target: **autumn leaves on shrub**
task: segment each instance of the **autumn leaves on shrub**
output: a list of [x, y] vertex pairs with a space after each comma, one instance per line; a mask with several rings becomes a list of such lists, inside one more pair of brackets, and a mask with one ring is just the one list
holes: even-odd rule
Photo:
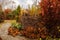
[[[35, 38], [45, 38], [49, 36], [53, 38], [60, 38], [60, 1], [59, 0], [41, 0], [41, 2], [39, 3], [40, 4], [35, 7], [35, 6], [33, 6], [31, 8], [28, 9], [23, 9], [19, 6], [17, 7], [18, 8], [12, 11], [12, 10], [5, 10], [5, 11], [0, 13], [0, 22], [2, 22], [3, 20], [5, 20], [5, 19], [9, 19], [9, 20], [16, 20], [19, 23], [17, 25], [15, 24], [14, 26], [13, 25], [8, 30], [9, 33], [8, 33], [9, 35], [16, 36], [16, 35], [21, 35], [27, 37], [27, 38], [32, 38], [35, 39]], [[14, 24], [14, 23], [13, 24]]]

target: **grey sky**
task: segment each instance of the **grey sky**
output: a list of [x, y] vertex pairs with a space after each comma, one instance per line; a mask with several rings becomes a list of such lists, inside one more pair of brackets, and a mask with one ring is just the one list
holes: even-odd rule
[[[19, 5], [24, 8], [28, 8], [28, 4], [30, 4], [30, 7], [34, 2], [36, 0], [14, 0], [12, 1], [17, 2], [13, 5], [17, 4], [15, 5]], [[6, 5], [4, 3], [4, 7], [8, 7], [12, 5], [12, 4], [8, 2], [12, 0], [4, 0], [5, 1], [6, 1], [10, 4]], [[0, 4], [1, 3], [3, 0], [0, 0]], [[41, 1], [39, 0], [38, 0], [36, 1]]]

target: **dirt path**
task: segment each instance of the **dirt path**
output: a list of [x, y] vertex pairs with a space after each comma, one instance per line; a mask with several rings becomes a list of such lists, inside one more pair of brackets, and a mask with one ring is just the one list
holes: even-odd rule
[[26, 38], [18, 36], [14, 37], [13, 37], [9, 35], [8, 34], [8, 29], [11, 25], [12, 24], [8, 22], [4, 22], [6, 23], [0, 24], [1, 28], [0, 26], [0, 35], [3, 40], [28, 40]]

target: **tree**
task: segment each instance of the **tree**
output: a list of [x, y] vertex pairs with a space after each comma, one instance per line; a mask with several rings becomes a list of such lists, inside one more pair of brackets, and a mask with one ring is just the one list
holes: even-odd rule
[[[39, 5], [41, 6], [41, 10], [43, 11], [41, 11], [43, 18], [44, 23], [45, 21], [45, 25], [49, 31], [49, 36], [51, 33], [52, 37], [60, 37], [59, 33], [60, 33], [60, 32], [56, 31], [59, 29], [57, 29], [57, 25], [60, 25], [60, 20], [59, 22], [60, 18], [60, 11], [59, 13], [60, 9], [60, 6], [57, 5], [60, 5], [59, 1], [60, 2], [59, 0], [42, 0], [40, 4]], [[57, 36], [58, 34], [59, 36]]]
[[4, 14], [2, 10], [2, 5], [0, 5], [0, 23], [4, 21]]
[[14, 9], [12, 13], [16, 15], [19, 15], [21, 11], [21, 8], [19, 4], [18, 6], [15, 10]]
[[18, 7], [12, 12], [14, 16], [15, 14], [15, 18], [17, 22], [20, 18], [19, 17], [21, 14], [21, 8], [19, 4]]
[[29, 14], [34, 15], [35, 14], [37, 10], [35, 6], [33, 4], [30, 10], [31, 13]]

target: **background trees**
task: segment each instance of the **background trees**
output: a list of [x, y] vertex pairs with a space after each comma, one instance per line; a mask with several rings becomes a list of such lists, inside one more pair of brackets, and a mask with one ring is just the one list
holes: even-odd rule
[[4, 14], [2, 10], [2, 5], [0, 5], [0, 22], [3, 22], [4, 20]]

